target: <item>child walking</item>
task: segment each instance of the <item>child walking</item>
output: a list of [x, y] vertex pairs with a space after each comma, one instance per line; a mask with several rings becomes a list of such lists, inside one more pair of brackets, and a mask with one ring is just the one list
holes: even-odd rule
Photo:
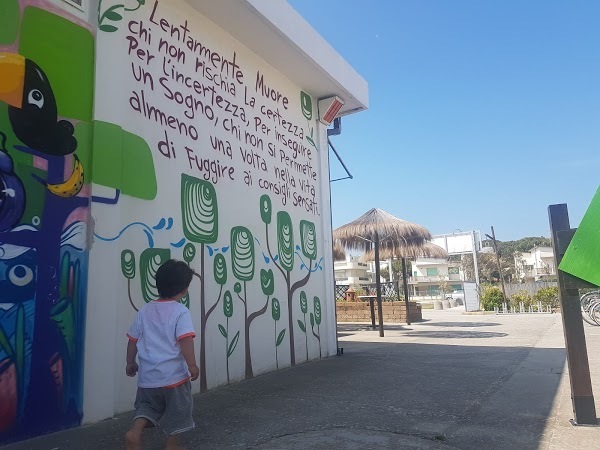
[[[127, 450], [136, 450], [141, 448], [141, 433], [144, 428], [150, 426], [160, 426], [167, 436], [166, 449], [179, 449], [176, 435], [194, 428], [192, 409], [191, 381], [196, 380], [199, 374], [199, 369], [196, 364], [193, 339], [195, 334], [189, 310], [178, 301], [186, 295], [194, 273], [184, 261], [168, 260], [156, 270], [156, 285], [160, 298], [147, 304], [140, 309], [127, 335], [128, 339], [126, 375], [132, 377], [138, 374], [138, 386], [135, 404], [135, 414], [132, 427], [125, 435]], [[136, 355], [139, 361], [139, 367], [136, 361]]]

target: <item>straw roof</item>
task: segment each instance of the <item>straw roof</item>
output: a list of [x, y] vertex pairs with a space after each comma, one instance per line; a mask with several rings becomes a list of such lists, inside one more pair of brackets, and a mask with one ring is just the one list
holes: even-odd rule
[[355, 220], [334, 230], [333, 235], [334, 239], [338, 240], [346, 249], [363, 251], [367, 251], [371, 250], [373, 243], [368, 241], [374, 241], [375, 234], [378, 234], [380, 245], [380, 249], [393, 249], [401, 246], [410, 247], [414, 245], [420, 245], [423, 241], [430, 240], [432, 237], [430, 233], [425, 227], [396, 217], [380, 209], [373, 208]]
[[346, 253], [343, 247], [339, 242], [335, 242], [333, 246], [333, 257], [334, 261], [342, 261], [346, 259]]
[[[425, 242], [419, 245], [415, 244], [411, 244], [403, 246], [389, 247], [380, 248], [380, 260], [400, 258], [412, 258], [423, 257], [444, 259], [448, 257], [448, 253], [441, 247], [429, 242]], [[364, 261], [371, 261], [375, 260], [375, 254], [373, 249], [370, 249], [360, 258]]]

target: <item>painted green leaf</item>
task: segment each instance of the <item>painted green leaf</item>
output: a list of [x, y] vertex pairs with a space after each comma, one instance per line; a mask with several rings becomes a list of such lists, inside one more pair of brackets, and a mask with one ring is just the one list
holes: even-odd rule
[[253, 279], [255, 266], [254, 243], [253, 236], [249, 229], [241, 226], [231, 228], [231, 259], [234, 276], [241, 281], [249, 281]]
[[16, 359], [16, 356], [13, 348], [3, 327], [2, 328], [2, 324], [0, 321], [0, 347], [12, 360]]
[[262, 221], [266, 224], [270, 224], [272, 216], [272, 205], [271, 200], [269, 196], [265, 194], [260, 197], [260, 209], [261, 217]]
[[292, 222], [289, 214], [283, 210], [277, 213], [277, 228], [279, 261], [282, 268], [288, 272], [293, 270], [294, 264], [294, 242]]
[[170, 249], [150, 248], [145, 250], [144, 250], [140, 256], [139, 268], [140, 272], [140, 279], [142, 295], [146, 303], [160, 298], [156, 285], [155, 276], [159, 267], [170, 258]]
[[310, 313], [309, 317], [311, 326], [311, 328], [314, 327], [315, 323], [314, 313]]
[[20, 19], [20, 9], [18, 0], [2, 0], [0, 3], [0, 44], [3, 45], [12, 44], [17, 39]]
[[306, 333], [306, 328], [304, 322], [300, 321], [302, 320], [297, 320], [299, 327], [301, 330], [302, 331]]
[[55, 323], [65, 342], [68, 353], [70, 357], [74, 357], [75, 339], [75, 322], [74, 311], [72, 303], [68, 298], [62, 298], [52, 309], [50, 313], [50, 317]]
[[224, 326], [220, 324], [218, 324], [218, 328], [221, 333], [223, 336], [223, 337], [227, 338], [227, 332]]
[[135, 278], [136, 270], [135, 259], [135, 255], [133, 251], [128, 249], [126, 249], [121, 252], [121, 269], [123, 274], [125, 278], [130, 280]]
[[214, 263], [214, 277], [217, 284], [222, 285], [226, 284], [227, 278], [227, 266], [225, 257], [220, 253], [215, 256]]
[[227, 351], [227, 357], [230, 357], [231, 355], [234, 351], [236, 347], [239, 340], [240, 331], [238, 331], [232, 340]]
[[286, 332], [286, 329], [283, 329], [279, 334], [277, 337], [276, 342], [276, 346], [279, 346], [283, 340], [285, 336]]
[[242, 288], [241, 283], [237, 282], [234, 285], [234, 292], [239, 294], [241, 292]]
[[301, 220], [300, 225], [301, 248], [302, 248], [303, 255], [312, 260], [315, 260], [317, 256], [317, 251], [316, 234], [315, 227], [314, 223], [305, 220]]
[[218, 235], [218, 215], [217, 196], [214, 186], [210, 183], [182, 173], [181, 178], [181, 202], [183, 229], [185, 237], [192, 242], [208, 244], [216, 242]]
[[224, 295], [223, 306], [223, 310], [224, 314], [227, 318], [231, 318], [233, 314], [233, 310], [234, 308], [232, 296], [229, 290], [227, 290]]
[[267, 270], [261, 269], [260, 272], [261, 287], [264, 294], [268, 296], [272, 295], [274, 291], [274, 277], [272, 269]]
[[311, 120], [312, 118], [312, 99], [309, 94], [303, 91], [300, 91], [300, 100], [302, 112], [304, 116], [307, 120]]
[[185, 297], [183, 297], [180, 301], [181, 304], [185, 306], [185, 307], [189, 309], [190, 307], [190, 299], [189, 292], [188, 292]]
[[273, 298], [272, 301], [272, 316], [275, 321], [277, 321], [280, 319], [281, 311], [280, 307], [280, 303], [277, 298]]
[[70, 256], [69, 252], [65, 252], [61, 260], [60, 269], [60, 292], [59, 294], [61, 298], [68, 295], [67, 291], [68, 291], [69, 280], [71, 264], [70, 260]]
[[307, 302], [307, 297], [305, 291], [301, 291], [300, 294], [300, 302], [301, 310], [303, 313], [307, 313], [308, 309]]
[[118, 28], [112, 25], [104, 24], [103, 24], [99, 26], [99, 28], [100, 30], [106, 32], [113, 32], [118, 31]]
[[194, 258], [196, 254], [196, 250], [195, 246], [191, 243], [187, 243], [184, 248], [183, 253], [183, 258], [186, 263], [190, 264]]
[[23, 373], [25, 356], [25, 313], [23, 304], [22, 303], [18, 305], [16, 323], [15, 338], [15, 342], [16, 364], [19, 373]]
[[140, 5], [145, 5], [145, 0], [137, 0]]
[[[76, 130], [80, 128], [79, 134], [92, 136], [93, 148], [93, 154], [91, 167], [92, 176], [90, 181], [114, 189], [120, 189], [122, 194], [147, 200], [153, 200], [157, 193], [157, 183], [154, 162], [151, 149], [144, 139], [123, 129], [119, 126], [108, 122], [93, 121], [93, 130], [87, 130], [88, 125], [77, 124]], [[84, 156], [81, 154], [84, 163]]]
[[321, 304], [320, 300], [316, 295], [313, 300], [314, 307], [315, 323], [320, 326], [322, 318]]
[[118, 21], [122, 20], [123, 16], [115, 11], [113, 10], [108, 10], [104, 15], [106, 19], [113, 21]]

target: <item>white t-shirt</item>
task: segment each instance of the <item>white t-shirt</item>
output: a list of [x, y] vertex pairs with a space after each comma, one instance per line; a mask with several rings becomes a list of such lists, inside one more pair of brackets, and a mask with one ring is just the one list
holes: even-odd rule
[[140, 309], [130, 329], [127, 334], [128, 338], [136, 343], [139, 361], [138, 386], [143, 388], [174, 387], [188, 380], [190, 375], [179, 344], [180, 340], [188, 336], [195, 337], [191, 315], [188, 309], [177, 301], [163, 300], [158, 300], [147, 303]]

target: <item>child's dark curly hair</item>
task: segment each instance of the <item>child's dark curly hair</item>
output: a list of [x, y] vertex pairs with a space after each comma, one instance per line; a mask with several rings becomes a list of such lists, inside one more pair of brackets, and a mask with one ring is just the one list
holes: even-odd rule
[[171, 259], [164, 263], [158, 268], [155, 279], [156, 279], [156, 286], [161, 298], [171, 298], [184, 291], [188, 288], [192, 280], [194, 272], [185, 262]]

